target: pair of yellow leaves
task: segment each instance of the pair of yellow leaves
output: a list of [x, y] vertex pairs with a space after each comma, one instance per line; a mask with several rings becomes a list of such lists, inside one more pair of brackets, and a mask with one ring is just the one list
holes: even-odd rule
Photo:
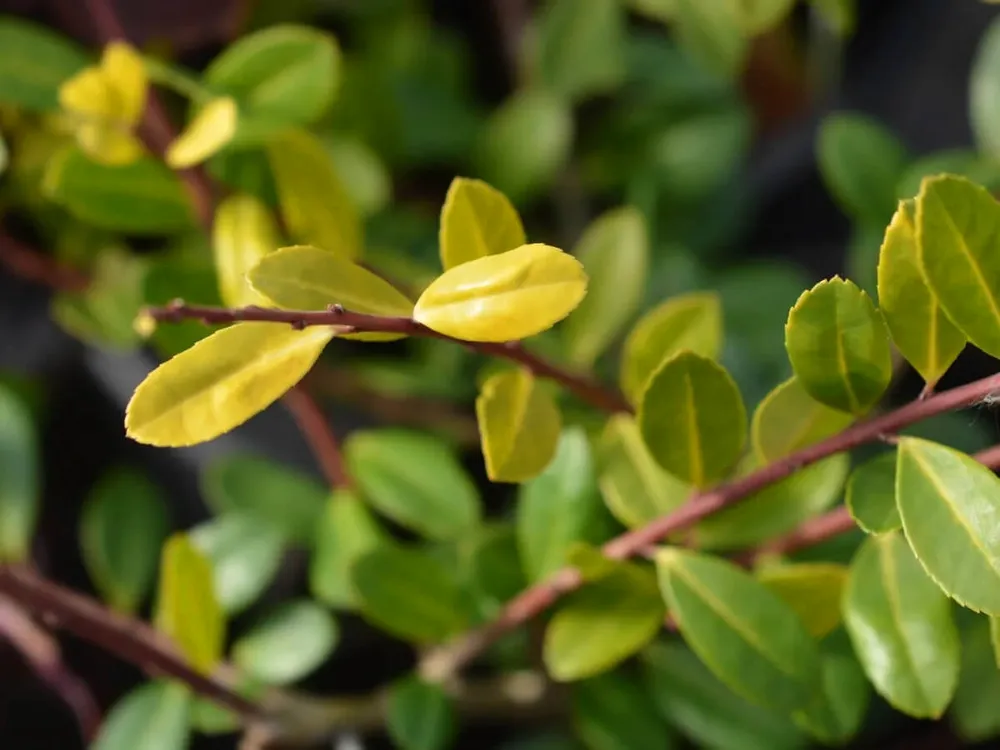
[[[414, 320], [443, 335], [474, 342], [501, 342], [525, 338], [547, 329], [570, 313], [586, 294], [587, 278], [579, 262], [556, 248], [535, 243], [470, 261], [447, 271], [426, 289], [415, 305], [381, 279], [340, 256], [307, 246], [287, 248], [265, 256], [247, 276], [253, 289], [281, 307], [299, 309], [339, 302], [349, 309], [381, 315], [406, 315], [409, 307]], [[298, 331], [276, 323], [238, 323], [211, 335], [157, 368], [136, 390], [128, 406], [125, 423], [128, 435], [139, 442], [162, 446], [184, 446], [204, 442], [233, 429], [268, 406], [305, 376], [338, 328], [330, 325]]]

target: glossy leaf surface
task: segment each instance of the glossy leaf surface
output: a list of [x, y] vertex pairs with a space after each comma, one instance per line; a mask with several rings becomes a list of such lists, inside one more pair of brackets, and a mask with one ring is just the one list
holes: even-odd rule
[[521, 219], [516, 209], [505, 195], [482, 180], [456, 177], [449, 187], [441, 213], [439, 236], [440, 252], [442, 267], [446, 270], [471, 260], [508, 251], [525, 244], [527, 240]]

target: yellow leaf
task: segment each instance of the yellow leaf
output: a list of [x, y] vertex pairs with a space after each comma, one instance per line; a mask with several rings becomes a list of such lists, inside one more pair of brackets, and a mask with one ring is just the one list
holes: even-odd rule
[[[290, 309], [321, 310], [337, 302], [350, 311], [375, 315], [409, 317], [413, 311], [414, 304], [393, 286], [361, 266], [335, 254], [310, 246], [294, 246], [284, 248], [263, 258], [258, 265], [249, 272], [248, 278], [252, 287], [279, 307]], [[402, 335], [379, 333], [347, 334], [343, 337], [369, 341], [386, 341], [400, 339]]]
[[526, 243], [526, 237], [519, 214], [505, 195], [482, 180], [457, 177], [451, 182], [441, 213], [439, 238], [442, 267], [446, 270], [471, 260], [508, 251]]
[[146, 153], [142, 142], [129, 131], [114, 127], [102, 122], [82, 122], [77, 128], [75, 135], [81, 150], [95, 162], [108, 166], [125, 166], [137, 161]]
[[320, 141], [309, 132], [298, 129], [289, 129], [269, 140], [267, 151], [286, 225], [297, 241], [315, 245], [351, 258], [358, 258], [362, 248], [362, 229], [358, 210], [348, 194], [335, 170], [331, 155]]
[[90, 117], [110, 119], [116, 115], [114, 97], [109, 83], [99, 68], [90, 67], [82, 70], [61, 85], [58, 92], [60, 107], [69, 112]]
[[540, 387], [530, 372], [520, 368], [495, 374], [484, 383], [476, 403], [476, 408], [487, 475], [491, 481], [517, 483], [527, 481], [542, 472], [552, 459], [557, 447], [561, 430], [561, 417], [556, 403], [550, 392]]
[[236, 103], [231, 97], [220, 97], [212, 100], [201, 109], [184, 130], [170, 145], [165, 155], [165, 162], [174, 169], [181, 169], [193, 166], [209, 158], [231, 141], [236, 131], [238, 115]]
[[148, 84], [148, 77], [142, 57], [131, 45], [115, 40], [105, 47], [100, 64], [100, 69], [116, 99], [116, 105], [113, 116], [131, 126], [137, 124], [141, 118], [145, 108]]
[[221, 299], [225, 305], [236, 307], [262, 303], [265, 299], [251, 288], [247, 280], [247, 274], [265, 255], [274, 251], [279, 243], [278, 229], [268, 207], [256, 197], [244, 193], [228, 197], [218, 206], [213, 224], [213, 252]]
[[550, 328], [576, 308], [586, 293], [587, 276], [579, 261], [558, 249], [544, 244], [529, 244], [500, 254], [483, 257], [450, 269], [430, 284], [417, 301], [413, 314], [414, 319], [440, 333], [465, 340], [484, 342], [505, 342], [529, 337]]
[[326, 344], [336, 332], [334, 327], [316, 327], [298, 331], [282, 324], [249, 322], [235, 324], [213, 334], [159, 366], [138, 386], [127, 407], [125, 423], [127, 435], [138, 442], [163, 447], [182, 447], [208, 441], [238, 426], [270, 405], [298, 382], [312, 366]]

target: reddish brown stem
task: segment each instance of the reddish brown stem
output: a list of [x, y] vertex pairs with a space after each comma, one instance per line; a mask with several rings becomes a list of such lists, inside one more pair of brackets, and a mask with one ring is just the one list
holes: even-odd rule
[[288, 408], [309, 445], [331, 487], [335, 489], [351, 489], [355, 485], [346, 467], [338, 441], [320, 407], [308, 392], [300, 385], [289, 391], [283, 399], [283, 404]]
[[5, 233], [0, 233], [0, 262], [18, 277], [61, 291], [76, 292], [84, 290], [89, 285], [89, 276], [84, 272], [62, 263], [51, 257], [36, 251]]

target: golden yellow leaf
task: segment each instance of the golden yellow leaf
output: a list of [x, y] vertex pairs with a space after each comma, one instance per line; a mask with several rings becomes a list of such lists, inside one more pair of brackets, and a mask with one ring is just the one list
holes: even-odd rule
[[232, 325], [213, 334], [159, 366], [138, 386], [127, 407], [125, 422], [127, 435], [138, 442], [163, 447], [182, 447], [208, 441], [242, 424], [279, 398], [306, 374], [337, 330], [333, 327], [315, 327], [297, 331], [284, 324], [247, 322]]
[[263, 303], [265, 299], [251, 288], [246, 275], [265, 255], [274, 251], [280, 242], [276, 223], [268, 207], [256, 197], [246, 194], [237, 194], [227, 198], [218, 207], [213, 224], [213, 252], [221, 299], [225, 305], [236, 307]]
[[237, 128], [238, 112], [235, 100], [230, 97], [221, 97], [212, 100], [201, 109], [184, 130], [170, 145], [165, 155], [165, 162], [174, 169], [181, 169], [193, 166], [207, 159], [216, 153], [232, 140]]
[[440, 333], [464, 340], [486, 342], [505, 342], [525, 338], [546, 330], [567, 316], [583, 299], [587, 286], [587, 276], [579, 261], [555, 247], [542, 244], [528, 244], [500, 254], [479, 258], [448, 270], [428, 286], [416, 303], [413, 314], [415, 320]]
[[483, 181], [475, 179], [456, 177], [451, 183], [442, 209], [439, 236], [441, 262], [445, 270], [477, 258], [504, 252], [525, 244], [526, 236], [520, 217], [516, 209], [504, 194]]

